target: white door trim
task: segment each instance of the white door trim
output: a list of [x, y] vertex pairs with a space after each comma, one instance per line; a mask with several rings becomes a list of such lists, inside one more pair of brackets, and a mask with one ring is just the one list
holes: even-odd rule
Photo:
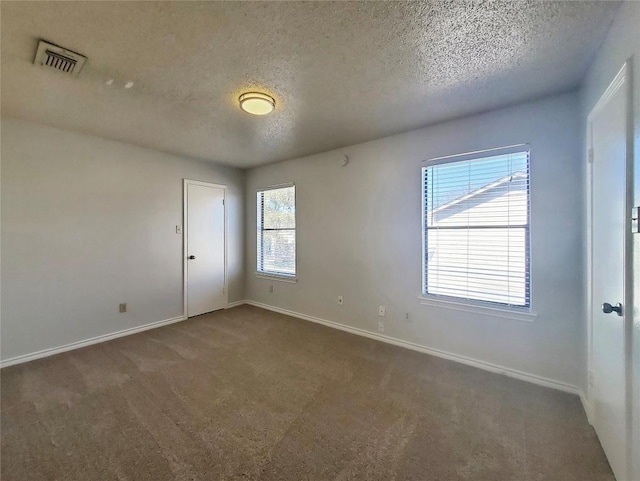
[[189, 185], [194, 185], [217, 188], [223, 190], [224, 207], [224, 287], [225, 303], [228, 307], [228, 278], [227, 271], [228, 249], [228, 238], [227, 193], [227, 185], [199, 181], [185, 178], [183, 181], [183, 271], [183, 319], [188, 319], [188, 264], [187, 260], [188, 254], [188, 202], [187, 191]]
[[[626, 176], [625, 210], [624, 217], [627, 224], [631, 216], [632, 205], [633, 131], [632, 126], [633, 116], [633, 109], [629, 75], [630, 69], [630, 60], [628, 60], [619, 71], [593, 108], [587, 118], [586, 146], [587, 182], [587, 275], [587, 340], [588, 354], [587, 401], [585, 405], [589, 422], [593, 424], [594, 407], [593, 402], [593, 286], [592, 280], [593, 272], [593, 201], [592, 125], [594, 117], [611, 99], [618, 90], [622, 88], [627, 89], [626, 96], [627, 103]], [[630, 345], [632, 322], [632, 273], [630, 268], [625, 268], [624, 272], [623, 293], [623, 319], [625, 334], [626, 393], [627, 401], [626, 415], [627, 421], [631, 419], [630, 381], [630, 358], [631, 354]], [[625, 230], [623, 252], [625, 266], [631, 266], [631, 232], [630, 225], [625, 225]], [[627, 422], [626, 443], [626, 456], [627, 472], [629, 472], [630, 454], [631, 428]]]

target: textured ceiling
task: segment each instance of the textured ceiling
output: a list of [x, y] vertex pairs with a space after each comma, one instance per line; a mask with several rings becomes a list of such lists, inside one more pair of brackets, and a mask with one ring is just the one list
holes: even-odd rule
[[[23, 118], [156, 149], [242, 167], [247, 167], [310, 154], [389, 135], [444, 120], [576, 88], [618, 8], [619, 2], [529, 1], [314, 2], [1, 2], [1, 52], [2, 114]], [[88, 56], [88, 62], [76, 79], [32, 64], [39, 37]], [[241, 112], [236, 101], [241, 92], [256, 89], [276, 97], [277, 109], [271, 116], [255, 117]], [[126, 81], [134, 81], [133, 89], [122, 88]]]

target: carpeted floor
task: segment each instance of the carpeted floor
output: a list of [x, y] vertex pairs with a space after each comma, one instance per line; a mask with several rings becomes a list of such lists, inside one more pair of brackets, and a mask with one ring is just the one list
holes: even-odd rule
[[312, 480], [472, 480], [477, 481], [554, 480], [596, 481], [614, 480], [607, 461], [577, 397], [249, 306], [241, 306], [136, 335], [1, 370], [1, 477], [2, 481], [71, 480]]

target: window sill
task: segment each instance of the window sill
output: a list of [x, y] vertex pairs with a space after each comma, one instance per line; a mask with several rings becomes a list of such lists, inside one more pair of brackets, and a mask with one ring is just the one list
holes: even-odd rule
[[508, 319], [526, 322], [534, 322], [538, 315], [538, 313], [521, 310], [487, 306], [469, 303], [462, 301], [452, 301], [420, 296], [418, 298], [421, 305], [426, 305], [444, 309], [447, 309], [484, 315], [488, 316]]
[[293, 276], [280, 275], [264, 273], [260, 272], [256, 272], [255, 275], [258, 278], [284, 282], [289, 283], [297, 283], [297, 277]]

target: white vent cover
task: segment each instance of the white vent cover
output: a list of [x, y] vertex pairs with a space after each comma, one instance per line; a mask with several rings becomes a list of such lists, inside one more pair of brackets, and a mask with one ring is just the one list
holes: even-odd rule
[[35, 65], [39, 65], [66, 73], [70, 75], [77, 76], [82, 68], [86, 60], [85, 56], [79, 54], [41, 40], [40, 39], [34, 62]]

